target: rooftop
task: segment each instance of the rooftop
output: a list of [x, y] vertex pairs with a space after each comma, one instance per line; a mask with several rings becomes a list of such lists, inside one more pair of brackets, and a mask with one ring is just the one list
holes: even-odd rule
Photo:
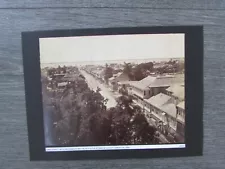
[[151, 76], [147, 76], [147, 77], [141, 80], [136, 82], [137, 83], [133, 83], [132, 86], [139, 88], [143, 90], [149, 86], [151, 82], [152, 83], [155, 79], [156, 77]]
[[114, 80], [118, 77], [124, 73], [120, 72], [112, 75], [114, 76], [108, 79], [111, 81]]
[[173, 99], [169, 96], [162, 93], [159, 93], [159, 94], [148, 99], [146, 101], [155, 107], [161, 110], [166, 113], [175, 118], [176, 116], [176, 107], [174, 103], [172, 103], [172, 101]]
[[173, 84], [179, 84], [184, 83], [184, 76], [180, 75], [179, 76], [175, 75], [162, 75], [164, 76], [160, 75], [162, 76], [148, 76], [145, 78], [139, 81], [136, 81], [138, 82], [131, 85], [133, 86], [143, 90], [148, 87], [168, 87]]
[[184, 83], [184, 79], [181, 77], [176, 76], [172, 75], [165, 75], [163, 76], [157, 76], [153, 82], [149, 84], [148, 88], [149, 87], [165, 87], [175, 84]]
[[167, 103], [168, 101], [169, 103], [172, 99], [171, 97], [162, 93], [160, 93], [156, 95], [151, 97], [152, 98], [146, 99], [146, 103], [147, 102], [154, 106], [158, 108]]
[[185, 107], [185, 102], [183, 101], [181, 102], [176, 106], [183, 109], [184, 111]]
[[166, 113], [175, 118], [176, 118], [176, 108], [175, 104], [171, 103], [167, 104], [166, 104], [161, 107], [161, 111], [162, 110]]
[[173, 94], [172, 95], [177, 97], [181, 99], [184, 99], [185, 95], [185, 89], [183, 85], [177, 84], [173, 84], [175, 85], [171, 85], [169, 88], [165, 89]]

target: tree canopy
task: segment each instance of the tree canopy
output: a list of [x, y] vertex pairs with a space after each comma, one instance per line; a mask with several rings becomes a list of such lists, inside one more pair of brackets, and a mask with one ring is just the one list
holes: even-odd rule
[[54, 123], [57, 140], [59, 145], [105, 145], [112, 144], [110, 145], [119, 144], [150, 144], [154, 141], [156, 129], [148, 124], [142, 110], [138, 106], [134, 106], [132, 100], [133, 99], [126, 95], [121, 96], [117, 100], [117, 106], [109, 109], [106, 108], [107, 100], [99, 92], [99, 90], [93, 91], [89, 88], [84, 78], [79, 78], [67, 86], [61, 94], [58, 93], [54, 98], [52, 103], [54, 111]]
[[112, 77], [113, 75], [113, 68], [109, 66], [108, 65], [108, 64], [105, 65], [104, 74], [104, 78], [107, 83], [108, 83], [108, 79]]

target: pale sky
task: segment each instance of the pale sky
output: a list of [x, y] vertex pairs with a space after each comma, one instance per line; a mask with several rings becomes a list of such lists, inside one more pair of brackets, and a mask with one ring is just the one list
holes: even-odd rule
[[184, 48], [185, 48], [184, 41], [184, 34], [149, 34], [141, 35], [121, 35], [93, 36], [71, 37], [45, 38], [39, 38], [40, 48], [40, 59], [41, 63], [48, 63], [71, 62], [96, 61], [118, 60], [139, 59], [164, 58], [184, 58], [185, 53]]

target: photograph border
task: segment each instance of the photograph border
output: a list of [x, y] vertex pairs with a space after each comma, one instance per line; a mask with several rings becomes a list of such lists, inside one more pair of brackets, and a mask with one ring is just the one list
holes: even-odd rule
[[[24, 73], [25, 93], [28, 133], [30, 156], [30, 160], [72, 160], [95, 159], [116, 159], [139, 158], [175, 157], [192, 156], [200, 156], [203, 152], [203, 26], [199, 25], [194, 26], [166, 26], [144, 27], [130, 27], [108, 28], [81, 29], [61, 30], [40, 31], [22, 32], [22, 43], [23, 61]], [[58, 37], [86, 36], [109, 35], [156, 34], [167, 34], [169, 33], [185, 33], [185, 144], [185, 148], [167, 149], [152, 149], [118, 150], [111, 150], [60, 152], [45, 152], [44, 126], [41, 83], [39, 38]]]

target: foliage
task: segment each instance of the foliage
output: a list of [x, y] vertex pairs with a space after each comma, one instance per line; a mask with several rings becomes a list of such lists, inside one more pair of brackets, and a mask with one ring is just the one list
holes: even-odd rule
[[58, 93], [56, 94], [52, 103], [54, 111], [54, 124], [58, 142], [59, 145], [65, 145], [69, 146], [74, 145], [94, 145], [117, 144], [142, 144], [152, 143], [154, 139], [155, 128], [149, 126], [140, 108], [134, 105], [131, 97], [124, 95], [118, 98], [117, 102], [117, 106], [109, 109], [106, 109], [107, 100], [101, 95], [99, 90], [95, 91], [90, 90], [84, 78], [80, 76], [78, 76], [76, 81], [73, 82], [66, 87], [62, 93]]
[[145, 78], [142, 67], [139, 65], [137, 65], [134, 70], [133, 72], [134, 76], [134, 79], [137, 81], [139, 81], [143, 79], [144, 78]]
[[111, 68], [110, 65], [109, 67], [107, 63], [105, 66], [104, 74], [104, 78], [107, 84], [108, 84], [108, 79], [112, 77], [113, 75], [113, 68]]
[[113, 108], [110, 109], [108, 113], [110, 114], [109, 116], [111, 119], [111, 128], [109, 138], [109, 144], [148, 144], [153, 143], [155, 136], [156, 129], [154, 127], [150, 126], [139, 106], [130, 106], [132, 105], [132, 101], [128, 98], [123, 96], [122, 95], [120, 99], [119, 99], [117, 107]]
[[130, 79], [133, 80], [134, 79], [132, 69], [132, 65], [129, 63], [124, 62], [124, 67], [123, 72], [127, 74]]
[[124, 67], [123, 72], [127, 74], [131, 80], [135, 80], [137, 81], [141, 80], [147, 76], [146, 72], [153, 71], [153, 63], [151, 62], [147, 62], [149, 63], [144, 63], [138, 64], [134, 67], [129, 63], [124, 63]]

